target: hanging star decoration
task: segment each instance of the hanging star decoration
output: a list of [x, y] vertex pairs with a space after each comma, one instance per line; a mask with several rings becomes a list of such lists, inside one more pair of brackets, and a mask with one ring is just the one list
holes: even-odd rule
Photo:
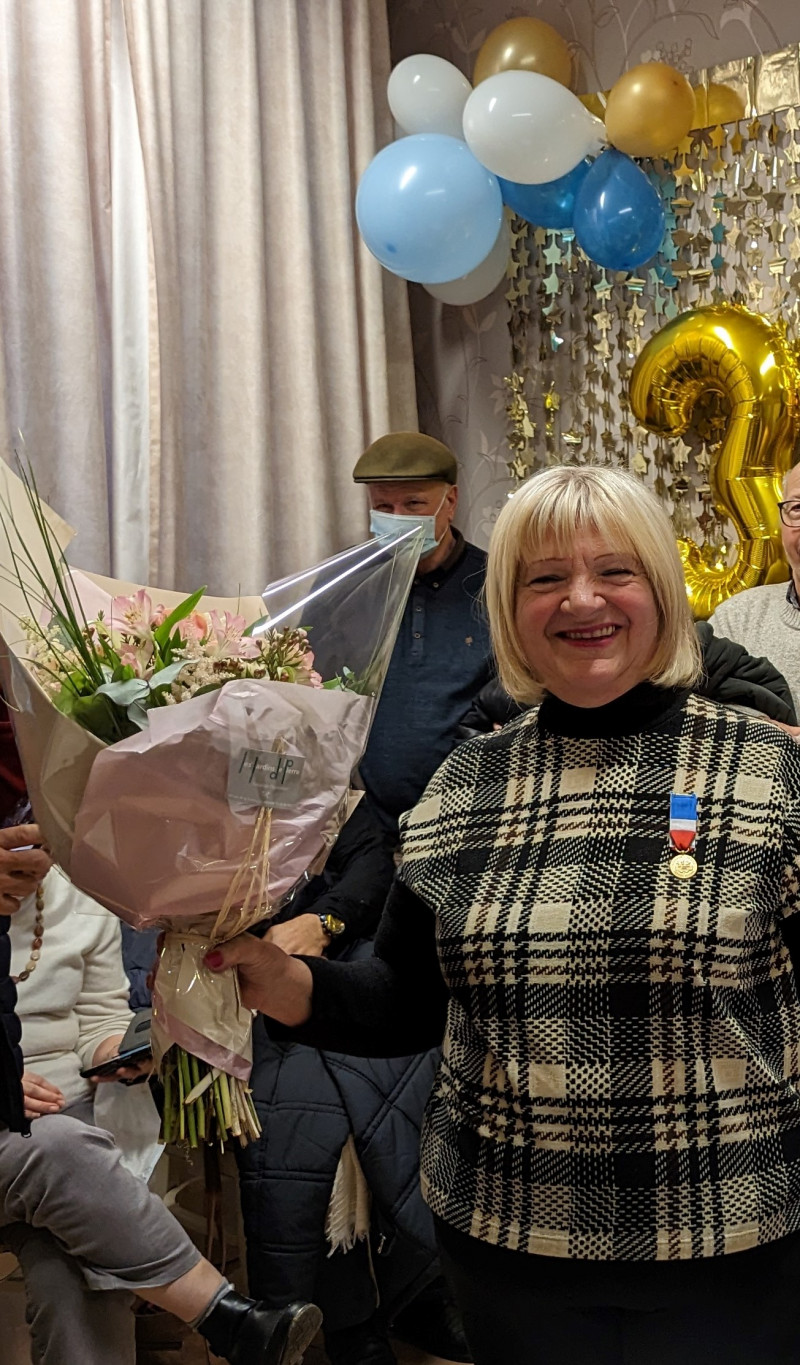
[[[573, 232], [524, 226], [512, 240], [513, 269], [507, 285], [513, 365], [521, 386], [516, 395], [508, 387], [509, 471], [515, 480], [541, 464], [564, 458], [603, 459], [626, 464], [676, 506], [676, 522], [717, 561], [726, 537], [710, 501], [699, 492], [708, 485], [718, 439], [708, 427], [676, 441], [663, 440], [635, 427], [629, 410], [628, 387], [636, 356], [648, 338], [679, 314], [709, 302], [730, 302], [784, 317], [800, 334], [800, 119], [795, 108], [694, 132], [682, 141], [669, 159], [640, 163], [665, 205], [665, 234], [660, 252], [635, 275], [604, 269], [589, 260], [576, 244]], [[719, 416], [723, 431], [728, 415]]]

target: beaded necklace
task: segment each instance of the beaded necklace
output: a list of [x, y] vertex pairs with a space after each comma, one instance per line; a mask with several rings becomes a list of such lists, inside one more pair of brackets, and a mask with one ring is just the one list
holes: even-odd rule
[[12, 981], [17, 984], [28, 979], [35, 970], [40, 958], [44, 928], [43, 915], [44, 901], [43, 884], [38, 884], [36, 891], [36, 912], [31, 950], [29, 959], [23, 971], [11, 977]]

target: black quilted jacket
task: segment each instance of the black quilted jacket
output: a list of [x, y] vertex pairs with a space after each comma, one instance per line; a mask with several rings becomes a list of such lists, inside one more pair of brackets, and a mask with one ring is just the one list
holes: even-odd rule
[[[263, 1130], [261, 1138], [238, 1152], [250, 1292], [277, 1308], [293, 1299], [308, 1298], [320, 1303], [330, 1330], [353, 1326], [371, 1314], [378, 1300], [388, 1321], [439, 1273], [432, 1217], [422, 1200], [419, 1184], [420, 1126], [440, 1055], [439, 1049], [401, 1058], [367, 1060], [297, 1044], [289, 1031], [271, 1023], [269, 1036], [263, 1017], [255, 1023], [252, 1087]], [[347, 931], [331, 945], [328, 955], [351, 961], [371, 956], [371, 941], [393, 877], [394, 863], [380, 830], [370, 819], [366, 798], [343, 828], [322, 876], [298, 893], [281, 919], [312, 911], [330, 911], [344, 920]], [[323, 1230], [340, 1153], [351, 1134], [372, 1196], [370, 1258], [356, 1250], [335, 1258], [345, 1282], [327, 1279], [328, 1249]]]
[[[250, 1292], [276, 1308], [295, 1298], [310, 1298], [319, 1303], [331, 1330], [353, 1326], [377, 1306], [389, 1321], [439, 1273], [433, 1221], [423, 1201], [419, 1184], [420, 1127], [440, 1056], [438, 1049], [405, 1058], [365, 1059], [268, 1038], [262, 1017], [254, 1028], [255, 1063], [251, 1081], [264, 1133], [259, 1141], [237, 1151]], [[351, 1134], [372, 1197], [371, 1270], [365, 1287], [355, 1251], [341, 1258], [351, 1272], [338, 1302], [325, 1276], [328, 1249], [323, 1231], [340, 1152]], [[352, 961], [371, 951], [371, 944], [360, 944], [347, 955]]]

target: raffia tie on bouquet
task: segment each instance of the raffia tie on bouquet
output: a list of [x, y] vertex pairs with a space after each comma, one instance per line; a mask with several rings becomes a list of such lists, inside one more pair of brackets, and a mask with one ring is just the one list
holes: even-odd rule
[[258, 809], [250, 844], [229, 886], [228, 893], [210, 932], [171, 932], [165, 935], [153, 997], [153, 1031], [154, 1055], [161, 1068], [165, 1089], [164, 1141], [200, 1142], [233, 1136], [243, 1143], [260, 1135], [260, 1128], [247, 1085], [252, 1064], [252, 1013], [242, 1003], [236, 970], [212, 974], [203, 961], [208, 950], [241, 934], [264, 917], [268, 901], [271, 808]]
[[[229, 889], [210, 936], [211, 945], [225, 942], [239, 935], [263, 918], [266, 910], [269, 878], [269, 854], [272, 814], [272, 809], [261, 807], [258, 812], [254, 825], [251, 843], [237, 871], [232, 879]], [[250, 878], [245, 897], [238, 909], [234, 905], [249, 870]]]

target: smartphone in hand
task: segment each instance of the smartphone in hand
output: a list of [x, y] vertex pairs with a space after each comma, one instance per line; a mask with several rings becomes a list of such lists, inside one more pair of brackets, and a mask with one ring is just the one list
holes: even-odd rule
[[125, 1067], [138, 1064], [151, 1058], [152, 1054], [150, 1044], [148, 1043], [121, 1052], [117, 1055], [98, 1065], [80, 1071], [81, 1077], [88, 1079], [111, 1075]]
[[151, 1020], [151, 1012], [148, 1008], [137, 1013], [128, 1028], [121, 1042], [118, 1054], [99, 1064], [85, 1069], [80, 1072], [81, 1077], [88, 1079], [112, 1075], [120, 1069], [130, 1065], [134, 1066], [151, 1058], [150, 1024]]

